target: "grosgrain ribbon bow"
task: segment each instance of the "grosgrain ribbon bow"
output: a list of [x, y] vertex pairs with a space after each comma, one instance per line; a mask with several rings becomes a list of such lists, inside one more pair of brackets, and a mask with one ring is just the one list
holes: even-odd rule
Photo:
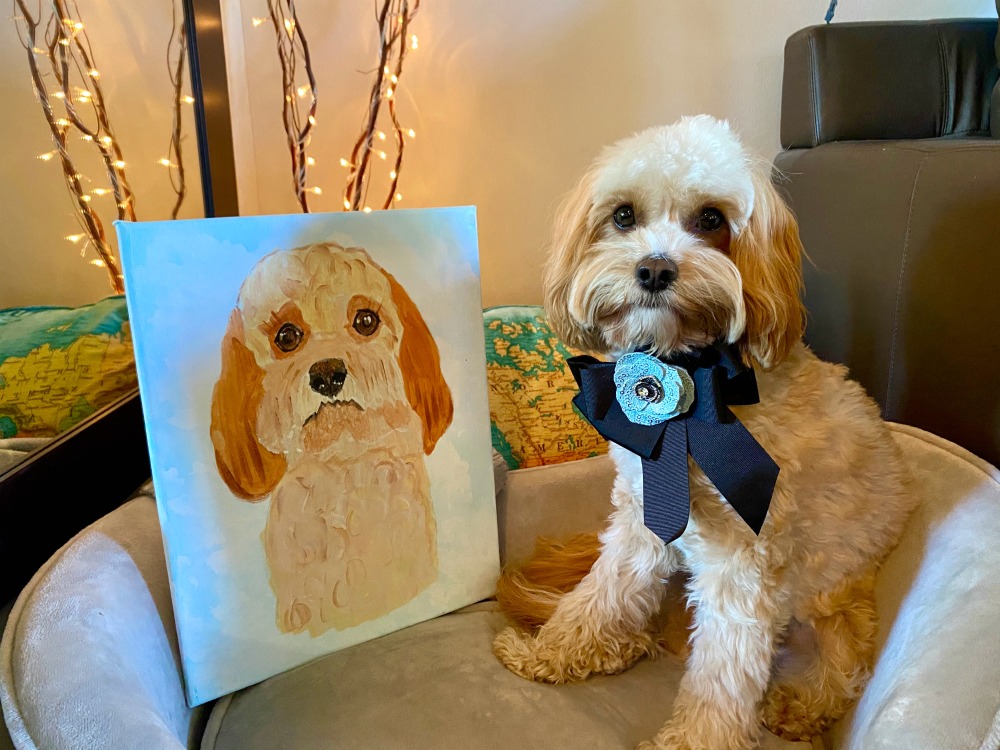
[[694, 403], [688, 411], [651, 426], [630, 421], [616, 398], [615, 363], [602, 362], [590, 356], [572, 357], [567, 361], [581, 391], [573, 402], [603, 437], [642, 457], [644, 523], [667, 544], [681, 535], [688, 524], [690, 505], [687, 455], [691, 457], [753, 531], [760, 534], [780, 468], [728, 407], [760, 402], [754, 372], [742, 365], [732, 346], [716, 345], [659, 360], [688, 372], [694, 384]]

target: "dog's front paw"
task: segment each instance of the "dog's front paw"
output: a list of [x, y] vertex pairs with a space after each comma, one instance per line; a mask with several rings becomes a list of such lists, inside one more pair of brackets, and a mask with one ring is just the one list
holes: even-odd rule
[[761, 720], [769, 730], [780, 738], [791, 741], [807, 740], [814, 736], [821, 734], [830, 722], [830, 718], [824, 714], [821, 707], [803, 697], [796, 688], [779, 683], [770, 689], [764, 699], [761, 710]]
[[564, 636], [558, 633], [546, 632], [545, 627], [534, 636], [509, 626], [497, 635], [493, 644], [493, 652], [501, 662], [514, 673], [531, 680], [557, 684], [585, 679], [592, 674], [615, 674], [625, 670], [643, 656], [651, 652], [652, 647], [648, 636], [637, 636], [623, 643], [613, 642], [602, 643], [579, 635]]

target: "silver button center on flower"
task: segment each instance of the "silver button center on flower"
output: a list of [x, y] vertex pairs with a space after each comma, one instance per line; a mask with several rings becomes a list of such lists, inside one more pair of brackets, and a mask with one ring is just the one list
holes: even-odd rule
[[634, 392], [637, 397], [642, 400], [651, 403], [658, 403], [664, 398], [664, 390], [662, 385], [654, 376], [646, 376], [638, 380], [634, 388]]

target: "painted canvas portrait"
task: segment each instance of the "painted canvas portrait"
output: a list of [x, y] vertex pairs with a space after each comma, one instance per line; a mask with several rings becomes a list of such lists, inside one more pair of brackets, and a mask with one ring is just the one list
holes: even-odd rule
[[119, 225], [138, 370], [189, 701], [196, 705], [321, 655], [489, 597], [498, 566], [474, 209], [436, 209], [420, 211], [206, 220]]

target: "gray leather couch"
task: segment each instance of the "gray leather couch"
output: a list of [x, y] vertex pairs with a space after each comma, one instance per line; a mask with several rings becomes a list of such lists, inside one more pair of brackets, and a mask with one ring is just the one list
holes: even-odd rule
[[843, 363], [879, 402], [887, 419], [914, 425], [956, 442], [992, 463], [1000, 464], [1000, 88], [997, 63], [997, 20], [981, 20], [840, 24], [807, 28], [793, 35], [786, 44], [781, 119], [782, 152], [775, 161], [786, 179], [783, 186], [798, 217], [804, 245], [811, 260], [806, 267], [807, 341], [821, 358]]

